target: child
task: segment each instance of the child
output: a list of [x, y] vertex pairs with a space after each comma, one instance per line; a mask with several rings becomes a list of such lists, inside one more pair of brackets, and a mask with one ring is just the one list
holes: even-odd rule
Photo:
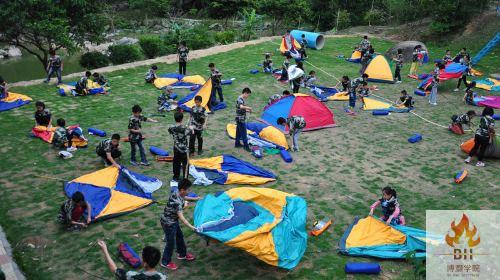
[[471, 56], [467, 53], [467, 49], [464, 46], [464, 49], [463, 47], [455, 57], [453, 60], [454, 62], [459, 63], [460, 63], [462, 59], [466, 56]]
[[410, 69], [409, 76], [417, 76], [418, 69], [420, 61], [419, 57], [420, 55], [420, 45], [416, 45], [413, 50], [412, 57], [412, 61]]
[[156, 72], [158, 68], [156, 65], [152, 65], [151, 67], [145, 75], [145, 82], [148, 83], [153, 83], [156, 78], [157, 78], [157, 74]]
[[119, 164], [114, 160], [121, 157], [121, 152], [119, 148], [120, 136], [119, 134], [113, 134], [111, 138], [103, 140], [97, 145], [96, 150], [97, 155], [103, 160], [105, 166], [113, 166], [119, 169], [121, 168]]
[[269, 98], [268, 105], [270, 105], [276, 101], [284, 97], [291, 95], [290, 91], [286, 90], [285, 90], [281, 93], [283, 94], [275, 94], [270, 97]]
[[301, 59], [307, 58], [306, 50], [308, 43], [307, 45], [307, 41], [305, 37], [305, 34], [302, 34], [301, 36], [300, 45], [301, 47], [300, 51]]
[[299, 76], [294, 79], [289, 81], [292, 89], [293, 94], [294, 93], [298, 93], [300, 89], [300, 86], [303, 80], [303, 75]]
[[400, 93], [400, 97], [399, 98], [396, 102], [397, 107], [413, 108], [413, 103], [412, 96], [408, 95], [407, 91], [406, 90], [402, 90]]
[[292, 141], [292, 151], [297, 152], [299, 151], [298, 141], [298, 137], [299, 135], [306, 126], [306, 122], [304, 118], [301, 116], [292, 116], [286, 119], [282, 117], [278, 117], [277, 124], [281, 126], [288, 126], [289, 130], [289, 136], [291, 137]]
[[54, 137], [53, 135], [52, 143], [54, 147], [60, 149], [64, 149], [67, 147], [67, 152], [72, 152], [77, 150], [77, 148], [72, 146], [72, 142], [73, 134], [68, 131], [65, 126], [66, 124], [64, 119], [60, 118], [61, 119], [57, 119], [57, 127], [54, 132]]
[[348, 92], [351, 85], [351, 82], [348, 76], [344, 75], [346, 76], [343, 76], [341, 81], [342, 89], [343, 92]]
[[374, 49], [370, 47], [370, 49], [364, 53], [361, 59], [361, 67], [359, 73], [361, 75], [365, 72], [367, 67], [369, 63], [373, 57], [374, 51]]
[[450, 50], [446, 50], [446, 52], [442, 60], [443, 64], [445, 64], [445, 65], [452, 62], [453, 60], [453, 58], [451, 56], [451, 52]]
[[466, 66], [466, 70], [464, 71], [462, 75], [458, 81], [457, 86], [454, 90], [454, 92], [460, 91], [459, 90], [462, 80], [467, 89], [468, 85], [467, 80], [467, 75], [469, 74], [470, 70], [470, 58], [469, 56], [465, 56], [460, 60], [460, 64]]
[[485, 165], [483, 161], [484, 154], [488, 145], [490, 144], [492, 137], [495, 137], [494, 124], [494, 120], [492, 116], [494, 115], [494, 110], [490, 107], [485, 107], [483, 110], [481, 119], [480, 120], [479, 128], [476, 131], [474, 141], [474, 146], [471, 150], [468, 157], [465, 160], [466, 163], [470, 163], [472, 156], [477, 154], [478, 158], [477, 167], [484, 167]]
[[187, 221], [183, 214], [183, 210], [188, 204], [185, 200], [185, 198], [188, 193], [192, 183], [187, 179], [182, 179], [179, 183], [177, 191], [172, 191], [160, 220], [165, 236], [166, 243], [161, 262], [161, 266], [170, 270], [175, 270], [178, 268], [176, 264], [170, 261], [171, 259], [174, 247], [174, 243], [176, 244], [177, 254], [177, 259], [191, 261], [195, 260], [195, 256], [192, 254], [187, 252], [182, 230], [179, 224], [179, 220], [181, 221], [192, 230], [196, 232], [196, 228]]
[[369, 40], [368, 41], [368, 36], [365, 35], [362, 40], [359, 44], [359, 49], [362, 55], [368, 51], [370, 50], [371, 44]]
[[472, 81], [467, 87], [466, 91], [463, 98], [464, 102], [468, 105], [474, 105], [474, 99], [476, 96], [476, 95], [472, 89], [473, 88], [476, 86], [476, 82], [474, 81]]
[[202, 106], [202, 97], [198, 95], [194, 99], [195, 105], [191, 109], [191, 114], [189, 122], [190, 126], [193, 130], [193, 134], [190, 137], [189, 143], [190, 155], [194, 154], [194, 149], [196, 138], [198, 141], [198, 155], [202, 155], [203, 151], [203, 131], [206, 127], [208, 122], [208, 116], [205, 107]]
[[167, 111], [171, 111], [177, 108], [176, 102], [174, 101], [172, 97], [173, 93], [173, 89], [171, 86], [167, 86], [157, 99], [158, 108], [158, 112], [162, 113], [163, 112]]
[[314, 85], [317, 80], [316, 76], [316, 72], [313, 70], [309, 72], [309, 74], [304, 80], [305, 87], [309, 87]]
[[402, 82], [401, 75], [401, 70], [403, 66], [403, 60], [404, 62], [403, 54], [403, 50], [398, 48], [396, 57], [392, 60], [396, 62], [395, 75], [396, 83], [400, 83]]
[[393, 224], [394, 225], [405, 225], [405, 220], [403, 215], [401, 215], [401, 211], [399, 203], [397, 199], [397, 195], [395, 190], [390, 187], [385, 187], [382, 191], [382, 198], [381, 198], [371, 205], [369, 215], [372, 216], [375, 209], [380, 204], [382, 208], [383, 217], [381, 217], [381, 220], [385, 221], [387, 225]]
[[146, 158], [145, 152], [142, 143], [142, 132], [141, 121], [147, 122], [148, 121], [153, 122], [157, 122], [156, 120], [149, 118], [145, 117], [141, 114], [143, 109], [138, 105], [134, 105], [132, 108], [132, 116], [129, 117], [129, 122], [128, 127], [129, 133], [128, 137], [131, 147], [131, 159], [130, 163], [134, 166], [138, 165], [136, 161], [136, 145], [139, 149], [141, 160], [140, 164], [146, 166], [150, 165]]
[[219, 102], [224, 102], [224, 99], [222, 91], [221, 80], [222, 75], [223, 75], [219, 70], [215, 68], [215, 64], [210, 62], [208, 66], [211, 72], [212, 86], [211, 98], [210, 102], [212, 106], [213, 106], [217, 105], [216, 96], [216, 91], [218, 94], [219, 98]]
[[292, 59], [291, 55], [290, 54], [286, 54], [285, 57], [285, 59], [282, 64], [281, 76], [279, 80], [280, 81], [288, 81], [288, 68], [290, 65], [290, 59]]
[[95, 71], [92, 75], [92, 81], [98, 84], [103, 87], [108, 86], [108, 80], [104, 77], [105, 76], [96, 72]]
[[141, 259], [142, 266], [144, 270], [139, 272], [133, 271], [126, 271], [117, 267], [115, 263], [112, 259], [108, 251], [107, 244], [103, 241], [99, 239], [98, 243], [104, 255], [110, 271], [114, 274], [117, 279], [122, 280], [148, 279], [151, 280], [167, 280], [167, 276], [155, 270], [156, 265], [159, 263], [161, 256], [160, 251], [156, 248], [151, 246], [147, 246], [143, 248], [142, 252]]
[[46, 108], [45, 104], [41, 101], [37, 101], [35, 104], [36, 108], [36, 112], [34, 113], [35, 121], [35, 125], [38, 126], [46, 126], [47, 128], [51, 127], [51, 115], [50, 111]]
[[368, 87], [368, 83], [365, 81], [364, 80], [358, 88], [358, 95], [360, 98], [362, 104], [360, 107], [360, 109], [363, 109], [365, 105], [364, 98], [368, 96], [369, 96], [370, 92], [370, 88]]
[[[66, 200], [60, 207], [60, 211], [57, 218], [60, 223], [67, 226], [67, 229], [73, 231], [77, 231], [87, 227], [91, 221], [92, 212], [92, 208], [90, 204], [85, 200], [84, 196], [81, 192], [77, 191], [72, 195], [71, 199]], [[84, 218], [84, 212], [87, 211], [86, 218]]]
[[270, 55], [271, 54], [267, 53], [265, 54], [265, 58], [263, 62], [263, 69], [264, 73], [272, 73], [273, 71], [273, 63], [271, 59], [270, 60]]
[[346, 112], [351, 115], [355, 115], [356, 114], [354, 110], [355, 110], [356, 98], [357, 93], [363, 82], [366, 82], [368, 78], [368, 74], [364, 73], [362, 76], [355, 79], [351, 81], [349, 89], [349, 108]]
[[50, 49], [52, 50], [49, 51], [50, 56], [48, 60], [48, 63], [46, 71], [47, 71], [47, 79], [43, 82], [47, 83], [50, 81], [51, 77], [55, 72], [56, 75], [58, 80], [58, 84], [62, 84], [62, 80], [63, 62], [60, 56], [56, 55], [55, 50]]
[[439, 79], [437, 74], [435, 73], [434, 73], [432, 78], [431, 87], [431, 92], [429, 96], [429, 103], [434, 106], [437, 105], [437, 92], [439, 84]]
[[[248, 88], [243, 88], [241, 95], [237, 98], [236, 105], [236, 114], [235, 118], [236, 124], [236, 128], [235, 147], [238, 148], [243, 147], [247, 152], [251, 152], [250, 148], [248, 144], [247, 132], [246, 123], [246, 112], [252, 112], [252, 108], [246, 105], [246, 101], [251, 94], [251, 90]], [[243, 141], [243, 145], [242, 145], [240, 141]]]
[[180, 43], [177, 52], [178, 52], [179, 72], [179, 74], [186, 75], [186, 70], [188, 58], [189, 50], [186, 45], [186, 43], [187, 42], [183, 41], [181, 42]]
[[455, 115], [451, 116], [452, 122], [451, 126], [456, 126], [458, 134], [464, 134], [463, 125], [467, 125], [471, 130], [471, 122], [472, 118], [476, 115], [475, 111], [471, 110], [470, 110], [465, 114], [459, 115]]
[[172, 136], [174, 141], [173, 170], [173, 181], [179, 181], [180, 177], [181, 167], [183, 172], [183, 178], [187, 177], [188, 172], [187, 168], [188, 156], [187, 154], [188, 150], [188, 136], [192, 133], [192, 129], [187, 127], [182, 124], [183, 118], [184, 117], [182, 112], [178, 111], [174, 113], [174, 119], [176, 124], [171, 126], [168, 131]]
[[7, 83], [0, 75], [0, 100], [8, 97], [9, 95]]
[[84, 76], [80, 78], [80, 80], [76, 83], [75, 88], [75, 90], [76, 94], [85, 96], [86, 95], [89, 93], [88, 82], [88, 80], [92, 75], [90, 71], [86, 71]]

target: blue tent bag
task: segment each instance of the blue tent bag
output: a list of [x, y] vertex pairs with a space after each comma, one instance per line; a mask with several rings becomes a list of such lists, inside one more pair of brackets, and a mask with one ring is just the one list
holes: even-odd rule
[[422, 135], [418, 134], [414, 134], [414, 135], [409, 138], [408, 137], [408, 142], [411, 143], [415, 143], [420, 141], [424, 138], [422, 138]]
[[416, 89], [414, 92], [416, 95], [423, 96], [425, 97], [426, 96], [426, 92], [424, 90]]
[[151, 146], [150, 149], [149, 149], [152, 154], [160, 156], [168, 156], [169, 154], [168, 152], [160, 148], [155, 146]]
[[283, 149], [281, 149], [280, 152], [280, 154], [282, 158], [285, 162], [290, 163], [294, 160], [293, 159], [291, 155], [287, 150]]
[[345, 273], [352, 274], [379, 274], [381, 270], [380, 264], [376, 263], [346, 263], [345, 268]]
[[120, 259], [127, 264], [134, 268], [138, 268], [142, 265], [141, 260], [138, 254], [126, 243], [120, 243], [118, 247], [118, 254]]
[[389, 115], [389, 111], [387, 110], [374, 110], [373, 112], [372, 110], [372, 115], [377, 115], [375, 116], [380, 115], [378, 116], [385, 115]]
[[495, 114], [491, 117], [495, 120], [500, 120], [500, 114]]
[[105, 137], [106, 136], [106, 132], [102, 130], [95, 128], [91, 127], [89, 128], [88, 129], [88, 133], [91, 135], [96, 135], [101, 137]]
[[233, 82], [234, 81], [230, 79], [228, 80], [223, 80], [221, 81], [221, 85], [231, 85]]
[[253, 69], [249, 71], [251, 74], [255, 74], [259, 73], [259, 70], [257, 69]]

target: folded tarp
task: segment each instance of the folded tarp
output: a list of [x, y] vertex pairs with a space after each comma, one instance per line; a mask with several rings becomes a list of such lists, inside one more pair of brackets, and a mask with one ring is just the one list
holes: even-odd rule
[[21, 94], [9, 92], [9, 96], [0, 100], [0, 112], [5, 111], [25, 105], [30, 103], [33, 100], [29, 97]]

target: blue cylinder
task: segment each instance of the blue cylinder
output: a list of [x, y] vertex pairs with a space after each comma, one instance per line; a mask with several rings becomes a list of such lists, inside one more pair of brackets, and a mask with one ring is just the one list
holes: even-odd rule
[[351, 274], [379, 274], [381, 270], [381, 266], [377, 263], [346, 263], [345, 268], [345, 272]]
[[259, 70], [257, 69], [253, 69], [249, 71], [251, 74], [255, 74], [259, 73]]
[[309, 32], [300, 30], [293, 30], [292, 29], [291, 34], [295, 40], [300, 41], [302, 37], [301, 38], [302, 34], [304, 34], [307, 41], [307, 47], [313, 49], [320, 50], [324, 47], [325, 41], [324, 36], [318, 33]]
[[168, 156], [169, 154], [168, 152], [160, 148], [155, 146], [151, 146], [150, 148], [150, 152], [155, 155], [162, 156]]
[[422, 135], [418, 134], [414, 134], [414, 135], [409, 138], [408, 137], [408, 142], [411, 143], [415, 143], [420, 141], [424, 138], [422, 138]]
[[423, 96], [425, 97], [426, 96], [426, 92], [424, 90], [416, 89], [414, 92], [416, 95]]
[[101, 137], [105, 137], [106, 136], [106, 132], [102, 130], [95, 128], [91, 127], [89, 128], [88, 129], [88, 133], [92, 135], [96, 135]]
[[372, 110], [372, 115], [380, 115], [378, 116], [385, 115], [389, 115], [389, 111], [387, 110], [374, 110], [373, 112]]
[[280, 154], [282, 158], [285, 162], [290, 163], [294, 160], [293, 159], [289, 152], [288, 151], [284, 149], [280, 149]]
[[500, 114], [495, 114], [491, 117], [495, 120], [500, 120]]

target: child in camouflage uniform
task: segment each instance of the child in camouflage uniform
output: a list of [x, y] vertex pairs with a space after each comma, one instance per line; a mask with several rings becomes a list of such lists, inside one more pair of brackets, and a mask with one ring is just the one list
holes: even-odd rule
[[181, 167], [183, 171], [183, 177], [185, 177], [188, 171], [187, 169], [188, 157], [187, 153], [188, 151], [188, 136], [192, 133], [192, 129], [182, 124], [183, 118], [184, 117], [182, 112], [176, 111], [174, 117], [176, 124], [171, 126], [168, 131], [172, 136], [174, 141], [173, 170], [173, 181], [179, 181], [180, 177]]
[[132, 116], [130, 116], [129, 121], [128, 127], [129, 131], [129, 135], [128, 136], [131, 147], [131, 164], [137, 167], [136, 156], [136, 145], [139, 149], [141, 160], [140, 164], [146, 166], [150, 165], [149, 164], [146, 158], [145, 152], [142, 143], [142, 128], [141, 123], [142, 121], [147, 122], [147, 121], [152, 122], [157, 122], [156, 120], [146, 117], [142, 115], [142, 108], [138, 105], [134, 105], [132, 109]]
[[299, 150], [298, 141], [298, 137], [299, 135], [306, 126], [306, 122], [304, 118], [301, 116], [292, 116], [288, 118], [286, 118], [286, 119], [282, 117], [278, 118], [277, 123], [278, 125], [283, 126], [288, 126], [289, 130], [289, 134], [292, 139], [292, 151], [298, 152]]
[[193, 134], [190, 136], [189, 145], [190, 155], [194, 154], [195, 142], [197, 138], [198, 141], [198, 155], [201, 155], [203, 152], [203, 131], [206, 127], [207, 123], [207, 113], [205, 107], [201, 106], [202, 100], [202, 96], [195, 96], [194, 100], [195, 104], [191, 109], [191, 114], [189, 122], [190, 126], [193, 130]]

